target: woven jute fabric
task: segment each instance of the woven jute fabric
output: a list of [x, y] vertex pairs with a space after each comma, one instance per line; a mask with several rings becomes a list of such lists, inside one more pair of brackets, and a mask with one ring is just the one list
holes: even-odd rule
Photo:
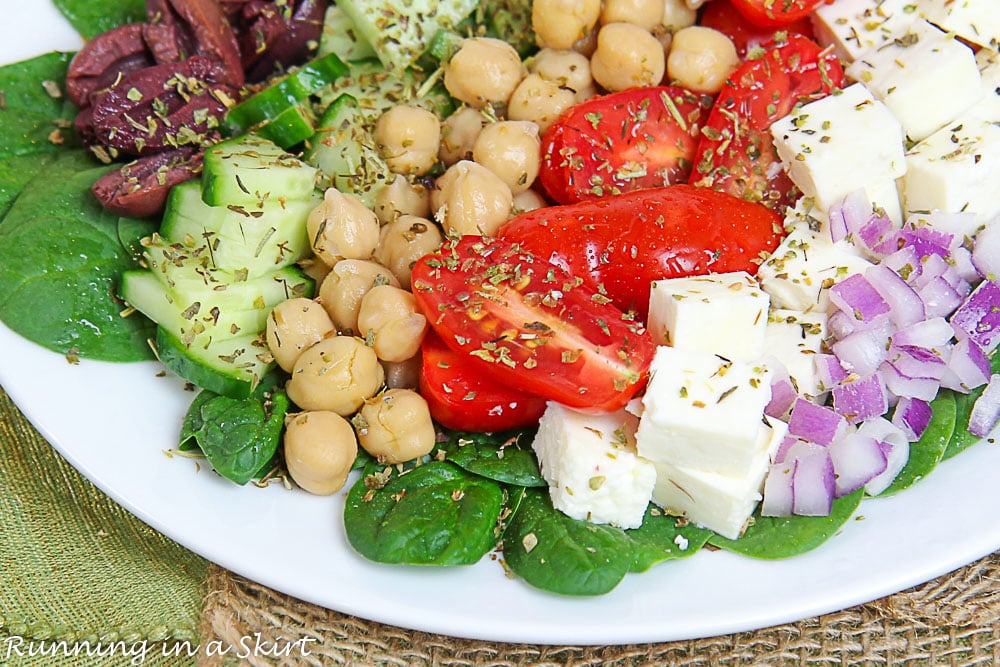
[[210, 568], [207, 595], [200, 628], [203, 644], [212, 643], [217, 650], [199, 658], [199, 667], [214, 667], [236, 664], [239, 650], [252, 635], [256, 643], [272, 647], [271, 655], [250, 655], [245, 662], [255, 665], [361, 665], [483, 667], [555, 666], [559, 665], [632, 667], [642, 665], [669, 665], [708, 667], [746, 665], [1000, 665], [1000, 552], [929, 583], [852, 609], [766, 629], [713, 638], [655, 644], [596, 647], [511, 644], [451, 638], [376, 623], [304, 603], [214, 566]]
[[[198, 645], [197, 629], [205, 591], [207, 562], [144, 524], [96, 488], [57, 454], [14, 406], [8, 396], [0, 388], [0, 665], [128, 665], [144, 651], [143, 665], [180, 665], [194, 661], [177, 659], [171, 649]], [[109, 443], [109, 456], [114, 456], [114, 443]]]

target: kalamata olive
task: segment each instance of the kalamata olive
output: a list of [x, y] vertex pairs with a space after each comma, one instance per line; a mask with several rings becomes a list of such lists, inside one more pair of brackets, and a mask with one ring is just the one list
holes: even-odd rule
[[193, 40], [194, 50], [189, 52], [188, 56], [199, 55], [206, 56], [219, 64], [227, 74], [225, 81], [237, 88], [243, 85], [245, 78], [236, 36], [217, 0], [148, 0], [147, 5], [147, 17], [150, 24], [180, 24]]
[[77, 107], [82, 109], [90, 105], [92, 93], [110, 87], [118, 78], [153, 65], [154, 61], [143, 36], [144, 24], [137, 23], [120, 26], [97, 36], [87, 42], [73, 58], [68, 68], [66, 89], [70, 99]]
[[319, 42], [328, 1], [324, 0], [302, 0], [283, 2], [274, 2], [266, 0], [252, 0], [243, 5], [242, 15], [243, 25], [240, 31], [240, 47], [248, 81], [261, 81], [279, 67], [284, 67], [301, 62], [307, 58], [313, 45]]
[[184, 147], [144, 156], [109, 172], [96, 181], [91, 189], [104, 208], [118, 215], [128, 217], [147, 217], [162, 211], [170, 188], [199, 174], [202, 166], [202, 152], [194, 147]]

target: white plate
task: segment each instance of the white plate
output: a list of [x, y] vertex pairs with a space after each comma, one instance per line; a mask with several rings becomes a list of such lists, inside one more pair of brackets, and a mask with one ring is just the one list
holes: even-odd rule
[[[191, 397], [175, 378], [159, 377], [156, 363], [120, 365], [86, 361], [74, 366], [0, 326], [0, 382], [40, 431], [84, 475], [144, 521], [199, 554], [237, 573], [298, 598], [360, 617], [429, 632], [498, 641], [559, 644], [637, 643], [697, 638], [759, 628], [846, 608], [929, 580], [1000, 549], [999, 447], [981, 444], [943, 465], [927, 480], [897, 497], [863, 502], [858, 517], [821, 548], [798, 558], [774, 562], [757, 561], [722, 552], [702, 552], [687, 560], [665, 563], [642, 575], [630, 575], [614, 592], [599, 598], [576, 599], [548, 595], [506, 578], [500, 565], [489, 558], [470, 568], [442, 569], [379, 566], [365, 561], [348, 549], [341, 526], [342, 496], [319, 498], [278, 488], [237, 488], [189, 459], [168, 459], [163, 452], [175, 444], [181, 418]], [[0, 37], [0, 63], [50, 47], [72, 48], [79, 42], [62, 26], [43, 44], [12, 29]], [[54, 12], [44, 4], [19, 2], [13, 15], [27, 24], [53, 25]]]

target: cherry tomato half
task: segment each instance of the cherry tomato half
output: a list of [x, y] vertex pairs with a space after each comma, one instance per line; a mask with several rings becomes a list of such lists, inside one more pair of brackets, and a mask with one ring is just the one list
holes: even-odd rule
[[445, 243], [439, 251], [417, 260], [412, 273], [412, 291], [432, 327], [447, 345], [485, 375], [502, 384], [576, 408], [609, 411], [621, 408], [645, 384], [655, 345], [645, 328], [562, 268], [505, 240], [467, 236]]
[[708, 115], [712, 99], [675, 86], [635, 88], [592, 98], [570, 108], [549, 128], [543, 137], [539, 180], [548, 194], [558, 203], [566, 204], [639, 189], [686, 182], [691, 170], [702, 126]]
[[697, 162], [690, 179], [691, 184], [723, 191], [741, 198], [762, 203], [779, 211], [793, 204], [797, 196], [796, 189], [781, 165], [769, 129], [773, 122], [789, 113], [795, 105], [824, 97], [844, 83], [844, 73], [836, 56], [822, 51], [817, 44], [800, 35], [788, 35], [787, 40], [767, 48], [760, 57], [743, 63], [731, 76], [720, 92], [704, 128], [697, 152]]
[[538, 423], [546, 407], [546, 400], [496, 382], [487, 377], [464, 356], [453, 351], [431, 330], [426, 334], [421, 346], [422, 362], [420, 377], [420, 391], [429, 406], [432, 417], [445, 427], [461, 431], [492, 432], [532, 426]]
[[818, 6], [833, 0], [733, 0], [734, 5], [747, 21], [759, 27], [781, 28], [809, 16]]
[[593, 289], [606, 296], [621, 309], [635, 309], [643, 318], [648, 308], [650, 283], [654, 280], [700, 274], [744, 270], [755, 274], [763, 255], [775, 250], [782, 237], [782, 220], [775, 212], [763, 206], [716, 191], [683, 184], [634, 192], [570, 205], [543, 208], [516, 216], [500, 229], [500, 236], [584, 279]]
[[700, 14], [699, 25], [712, 28], [726, 35], [732, 40], [740, 58], [745, 58], [751, 51], [774, 41], [776, 31], [802, 35], [811, 39], [813, 35], [812, 25], [809, 19], [804, 17], [779, 28], [771, 27], [759, 27], [749, 23], [733, 4], [734, 0], [713, 0], [703, 6]]

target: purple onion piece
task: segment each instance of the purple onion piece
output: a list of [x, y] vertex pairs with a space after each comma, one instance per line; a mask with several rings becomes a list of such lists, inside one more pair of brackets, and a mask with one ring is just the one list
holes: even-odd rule
[[877, 475], [865, 484], [865, 489], [868, 494], [874, 496], [879, 495], [889, 487], [907, 463], [909, 456], [909, 443], [903, 434], [902, 440], [894, 438], [890, 440], [879, 440], [879, 447], [886, 457], [886, 467], [884, 471]]
[[884, 415], [888, 409], [888, 396], [885, 385], [881, 377], [876, 374], [867, 376], [845, 382], [832, 389], [833, 403], [834, 409], [850, 423], [855, 424], [870, 418]]
[[899, 345], [894, 340], [890, 347], [888, 359], [903, 376], [911, 378], [929, 378], [939, 381], [944, 377], [947, 367], [946, 361], [943, 357], [941, 352], [932, 350], [918, 346], [906, 345]]
[[930, 422], [933, 412], [930, 402], [915, 398], [904, 397], [899, 399], [894, 409], [891, 422], [902, 430], [906, 434], [909, 441], [914, 442], [920, 439]]
[[802, 516], [826, 516], [830, 513], [835, 493], [835, 474], [833, 464], [828, 449], [813, 443], [799, 442], [789, 450], [789, 458], [797, 463], [792, 477], [793, 513]]
[[953, 244], [954, 236], [946, 232], [939, 231], [927, 226], [908, 226], [900, 231], [900, 239], [906, 245], [912, 246], [920, 257], [925, 257], [931, 255], [937, 255], [947, 259], [950, 255], [950, 250]]
[[832, 345], [832, 350], [844, 367], [850, 371], [859, 375], [870, 375], [876, 372], [883, 362], [887, 359], [890, 334], [890, 330], [881, 328], [857, 331], [838, 341]]
[[875, 438], [868, 436], [851, 433], [831, 444], [829, 452], [836, 476], [835, 485], [835, 494], [838, 498], [856, 491], [885, 470], [887, 465], [886, 455]]
[[830, 389], [846, 379], [850, 374], [848, 370], [844, 368], [835, 355], [822, 353], [814, 355], [813, 359], [816, 370], [823, 387]]
[[964, 297], [942, 275], [934, 278], [917, 290], [928, 317], [945, 317], [952, 314], [962, 303]]
[[981, 438], [987, 437], [1000, 421], [1000, 375], [993, 374], [988, 382], [984, 391], [974, 403], [970, 414], [968, 428], [969, 432]]
[[845, 433], [847, 429], [846, 419], [829, 407], [818, 405], [802, 398], [798, 398], [792, 408], [789, 420], [789, 434], [803, 440], [822, 446], [826, 446]]
[[787, 463], [775, 463], [770, 465], [763, 489], [763, 500], [761, 504], [761, 516], [783, 517], [791, 515], [794, 501], [792, 482], [797, 463], [792, 461]]
[[857, 233], [857, 237], [872, 256], [880, 258], [892, 253], [902, 246], [899, 240], [899, 232], [888, 217], [882, 216], [872, 216], [868, 221]]
[[950, 320], [958, 338], [967, 337], [977, 343], [987, 353], [992, 352], [1000, 342], [1000, 284], [989, 280], [981, 282], [955, 311]]
[[910, 345], [928, 348], [935, 348], [944, 346], [949, 343], [954, 336], [954, 331], [951, 325], [945, 318], [938, 316], [904, 327], [899, 328], [892, 336], [893, 343], [900, 345]]
[[796, 388], [790, 378], [786, 375], [785, 377], [776, 379], [771, 383], [771, 399], [763, 412], [767, 415], [776, 418], [783, 418], [791, 408], [798, 396]]
[[982, 279], [993, 280], [1000, 276], [1000, 225], [993, 224], [987, 226], [976, 235], [972, 256], [972, 261]]
[[989, 380], [991, 372], [990, 360], [976, 343], [967, 338], [962, 338], [951, 348], [946, 372], [942, 378], [942, 386], [961, 393], [968, 393], [973, 389], [986, 384]]
[[908, 377], [901, 373], [895, 365], [887, 361], [879, 368], [878, 373], [885, 385], [888, 392], [897, 397], [918, 398], [929, 401], [936, 397], [939, 387], [939, 381], [932, 378], [916, 377]]
[[829, 288], [830, 301], [839, 309], [851, 315], [860, 322], [871, 322], [881, 315], [888, 315], [890, 311], [890, 306], [863, 274], [854, 274]]

